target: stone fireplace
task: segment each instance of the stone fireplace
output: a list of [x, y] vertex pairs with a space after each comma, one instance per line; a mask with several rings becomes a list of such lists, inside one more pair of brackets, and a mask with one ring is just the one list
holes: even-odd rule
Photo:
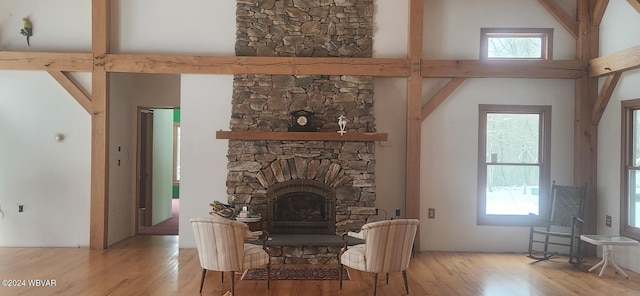
[[[375, 206], [374, 142], [300, 141], [266, 141], [230, 140], [227, 186], [230, 201], [238, 208], [246, 206], [254, 213], [263, 216], [263, 229], [267, 229], [271, 233], [314, 233], [341, 234], [347, 231], [359, 229], [366, 221], [370, 214], [367, 210]], [[283, 231], [281, 226], [292, 227], [292, 216], [297, 215], [282, 208], [278, 210], [278, 206], [310, 212], [311, 208], [305, 208], [300, 204], [306, 201], [317, 206], [313, 221], [303, 221], [293, 229]]]
[[[339, 234], [360, 228], [369, 216], [371, 208], [375, 206], [375, 142], [273, 140], [229, 140], [227, 190], [229, 202], [238, 207], [247, 206], [251, 212], [262, 215], [263, 228], [272, 233], [308, 233]], [[371, 57], [373, 32], [373, 0], [237, 0], [236, 56], [361, 57]], [[347, 118], [347, 133], [376, 132], [373, 93], [373, 78], [365, 76], [323, 75], [251, 75], [239, 74], [234, 77], [230, 131], [274, 132], [286, 132], [291, 124], [291, 112], [305, 110], [314, 114], [312, 124], [321, 132], [336, 132], [338, 116], [343, 115]], [[300, 255], [309, 251], [291, 251]], [[305, 263], [295, 259], [293, 263]]]

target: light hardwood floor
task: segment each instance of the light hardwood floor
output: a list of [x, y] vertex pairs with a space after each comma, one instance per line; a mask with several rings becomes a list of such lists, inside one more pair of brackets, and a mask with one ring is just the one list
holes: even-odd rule
[[[121, 242], [104, 251], [90, 250], [83, 248], [0, 248], [0, 280], [25, 280], [28, 286], [28, 280], [55, 280], [55, 286], [8, 287], [0, 286], [0, 295], [198, 295], [199, 282], [201, 273], [195, 249], [178, 249], [178, 236], [138, 236]], [[563, 258], [533, 264], [524, 254], [497, 254], [441, 252], [422, 252], [412, 259], [408, 272], [410, 295], [529, 295], [640, 295], [640, 275], [630, 272], [627, 280], [609, 268], [601, 279], [596, 273], [587, 273], [587, 269], [600, 260], [596, 258], [589, 258], [580, 268], [574, 268]], [[343, 290], [339, 290], [338, 281], [273, 281], [269, 291], [263, 281], [242, 281], [237, 277], [236, 291], [238, 295], [356, 295], [371, 295], [373, 275], [349, 269], [351, 280], [344, 282]], [[222, 295], [231, 288], [227, 273], [224, 283], [220, 283], [220, 273], [208, 272], [202, 295]], [[378, 282], [378, 295], [405, 295], [402, 276], [398, 274], [391, 274], [389, 285], [385, 284], [383, 275]]]

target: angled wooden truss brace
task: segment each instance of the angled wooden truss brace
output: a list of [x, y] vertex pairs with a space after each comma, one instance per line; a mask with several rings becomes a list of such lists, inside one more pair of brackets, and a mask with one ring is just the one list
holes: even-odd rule
[[461, 85], [467, 78], [453, 78], [432, 97], [422, 108], [422, 122], [443, 102], [449, 97], [451, 93], [457, 89], [457, 87]]
[[616, 72], [608, 75], [594, 106], [592, 116], [592, 125], [598, 125], [603, 114], [614, 90], [620, 78], [621, 74], [620, 72]]
[[562, 26], [566, 28], [569, 33], [575, 38], [578, 39], [578, 22], [573, 18], [554, 0], [538, 0], [541, 4], [543, 6], [560, 22]]
[[601, 22], [609, 2], [609, 0], [597, 0], [592, 9], [592, 21], [591, 19], [592, 26], [599, 26]]
[[49, 74], [68, 92], [89, 114], [93, 114], [93, 106], [91, 100], [87, 94], [81, 89], [64, 73], [60, 71], [48, 71]]
[[640, 0], [627, 0], [628, 3], [635, 9], [640, 13]]

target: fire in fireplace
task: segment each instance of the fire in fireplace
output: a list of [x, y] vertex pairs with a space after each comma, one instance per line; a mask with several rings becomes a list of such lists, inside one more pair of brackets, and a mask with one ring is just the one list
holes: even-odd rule
[[330, 186], [314, 180], [304, 180], [294, 179], [271, 186], [267, 191], [267, 232], [275, 234], [279, 233], [296, 234], [335, 234], [335, 206], [336, 199], [335, 190]]

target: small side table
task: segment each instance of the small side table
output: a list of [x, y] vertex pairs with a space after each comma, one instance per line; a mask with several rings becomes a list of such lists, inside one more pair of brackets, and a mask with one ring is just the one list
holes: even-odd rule
[[588, 270], [590, 272], [599, 267], [602, 266], [599, 276], [602, 277], [606, 267], [610, 264], [621, 274], [626, 278], [629, 276], [615, 263], [614, 256], [614, 246], [631, 246], [638, 245], [640, 242], [627, 237], [621, 236], [593, 235], [581, 235], [581, 240], [590, 243], [594, 245], [599, 245], [603, 246], [603, 250], [602, 261], [598, 263], [592, 267]]
[[262, 231], [262, 222], [258, 221], [256, 222], [249, 222], [245, 223], [247, 224], [250, 231]]
[[260, 216], [257, 216], [253, 217], [236, 217], [235, 219], [238, 221], [243, 222], [248, 225], [249, 230], [252, 231], [262, 231], [262, 225], [261, 218]]

